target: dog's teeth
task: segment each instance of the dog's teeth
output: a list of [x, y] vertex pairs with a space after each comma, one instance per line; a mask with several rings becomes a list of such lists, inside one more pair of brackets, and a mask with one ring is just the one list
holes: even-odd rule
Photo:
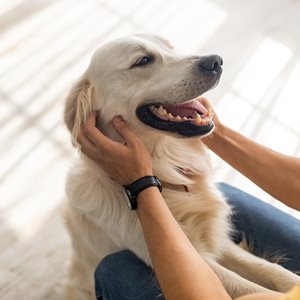
[[175, 117], [170, 113], [169, 112], [167, 116], [170, 118], [168, 119], [171, 119]]
[[160, 106], [157, 111], [160, 115], [163, 115], [161, 116], [167, 115], [167, 111], [161, 106]]
[[181, 121], [182, 118], [180, 116], [176, 116], [176, 120], [179, 121]]
[[196, 117], [196, 123], [201, 124], [202, 122], [202, 120], [199, 114], [197, 112]]
[[162, 106], [159, 106], [158, 111], [159, 114], [162, 115], [164, 114], [164, 110]]
[[207, 117], [205, 117], [202, 121], [205, 125], [209, 123], [210, 119]]
[[185, 120], [185, 121], [189, 119], [186, 117], [184, 117], [183, 120]]

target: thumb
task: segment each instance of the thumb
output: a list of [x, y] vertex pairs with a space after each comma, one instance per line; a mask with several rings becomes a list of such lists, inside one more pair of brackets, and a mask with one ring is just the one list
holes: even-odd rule
[[203, 104], [206, 109], [211, 109], [211, 110], [214, 114], [214, 115], [216, 114], [212, 106], [207, 98], [201, 97], [200, 96], [199, 100], [201, 103], [202, 104]]
[[209, 100], [203, 97], [200, 97], [199, 99], [202, 104], [207, 108], [211, 107], [211, 105], [209, 101], [207, 101]]
[[137, 138], [137, 137], [133, 132], [122, 118], [121, 116], [115, 116], [112, 120], [113, 124], [115, 128], [119, 134], [124, 140], [128, 145], [133, 145]]

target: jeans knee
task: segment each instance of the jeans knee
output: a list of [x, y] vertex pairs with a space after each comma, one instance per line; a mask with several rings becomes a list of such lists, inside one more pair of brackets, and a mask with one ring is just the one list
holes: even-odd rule
[[96, 295], [97, 299], [106, 299], [112, 290], [112, 286], [119, 286], [119, 278], [115, 275], [119, 273], [116, 269], [125, 261], [134, 254], [128, 250], [124, 250], [116, 253], [111, 254], [103, 258], [97, 267], [94, 274], [95, 286]]
[[109, 275], [116, 265], [119, 265], [122, 261], [126, 260], [126, 257], [133, 254], [128, 250], [124, 250], [122, 251], [110, 254], [103, 258], [97, 267], [95, 273], [95, 277], [100, 278]]
[[128, 250], [124, 250], [107, 256], [99, 264], [95, 272], [95, 287], [97, 299], [111, 300], [130, 299], [146, 300], [153, 299], [164, 299], [158, 284], [153, 270], [141, 260], [132, 252]]
[[105, 257], [99, 264], [96, 269], [94, 274], [95, 286], [95, 291], [97, 299], [102, 299], [104, 291], [106, 288], [108, 282], [106, 281], [109, 281], [110, 273], [109, 265], [111, 264], [111, 258], [109, 257]]

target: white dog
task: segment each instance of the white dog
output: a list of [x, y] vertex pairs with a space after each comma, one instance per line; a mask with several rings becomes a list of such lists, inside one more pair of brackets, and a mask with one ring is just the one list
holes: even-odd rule
[[[145, 144], [153, 159], [153, 170], [164, 186], [162, 194], [174, 216], [196, 249], [219, 277], [229, 294], [234, 297], [254, 292], [265, 291], [269, 289], [284, 292], [300, 281], [298, 276], [277, 265], [256, 257], [238, 247], [229, 238], [230, 225], [228, 219], [231, 210], [213, 183], [207, 150], [199, 138], [210, 133], [213, 129], [212, 115], [196, 99], [218, 83], [222, 70], [222, 59], [218, 56], [178, 56], [169, 42], [157, 36], [143, 35], [136, 35], [128, 38], [119, 39], [104, 45], [96, 51], [87, 70], [73, 88], [67, 98], [65, 112], [65, 121], [75, 143], [77, 134], [92, 110], [101, 112], [97, 126], [110, 138], [120, 140], [110, 121], [114, 115], [121, 115]], [[68, 299], [84, 300], [95, 299], [93, 277], [94, 270], [103, 257], [118, 250], [129, 249], [151, 266], [151, 263], [142, 230], [135, 212], [129, 210], [123, 196], [121, 187], [91, 160], [83, 155], [68, 175], [66, 190], [68, 198], [65, 214], [66, 223], [72, 240], [73, 254], [71, 260], [67, 290]]]

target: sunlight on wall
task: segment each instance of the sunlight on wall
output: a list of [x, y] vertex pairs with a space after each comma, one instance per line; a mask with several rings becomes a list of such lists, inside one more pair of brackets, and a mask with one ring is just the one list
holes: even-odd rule
[[252, 103], [257, 104], [270, 87], [270, 86], [289, 60], [292, 54], [291, 50], [285, 46], [269, 38], [265, 38], [261, 44], [257, 48], [233, 84], [233, 88], [240, 93], [240, 95], [244, 97]]
[[295, 65], [294, 71], [290, 75], [285, 86], [283, 86], [277, 100], [271, 109], [271, 113], [274, 118], [278, 118], [283, 120], [284, 124], [289, 127], [293, 129], [299, 136], [300, 134], [300, 97], [299, 99], [300, 91], [300, 59]]
[[[14, 231], [20, 240], [24, 241], [31, 238], [40, 228], [46, 219], [47, 213], [51, 213], [54, 209], [60, 205], [64, 196], [64, 186], [65, 178], [69, 165], [69, 160], [63, 158], [62, 153], [57, 151], [58, 147], [53, 141], [65, 143], [65, 133], [63, 129], [53, 132], [50, 140], [49, 136], [42, 142], [37, 143], [37, 146], [32, 149], [30, 155], [24, 155], [24, 150], [22, 146], [26, 144], [26, 137], [30, 139], [30, 135], [25, 135], [23, 140], [19, 140], [19, 143], [13, 148], [19, 148], [20, 156], [22, 158], [17, 167], [17, 172], [12, 176], [6, 176], [5, 183], [1, 187], [1, 195], [5, 196], [0, 202], [0, 211], [5, 211], [5, 214], [1, 214], [1, 222], [7, 227]], [[32, 135], [31, 140], [36, 142], [37, 134], [34, 137], [34, 132], [28, 132]], [[75, 154], [69, 156], [69, 159], [75, 157]], [[14, 152], [12, 157], [15, 157], [18, 153]], [[12, 164], [14, 162], [8, 161]]]
[[[0, 44], [0, 53], [5, 52], [9, 49], [13, 49], [13, 53], [18, 52], [20, 46], [20, 42], [24, 41], [29, 44], [34, 42], [38, 43], [41, 41], [46, 41], [49, 37], [45, 35], [38, 36], [40, 39], [36, 39], [37, 33], [45, 28], [49, 28], [53, 27], [55, 33], [56, 22], [50, 22], [58, 18], [64, 14], [65, 11], [67, 14], [74, 9], [70, 7], [71, 0], [66, 1], [62, 1], [60, 2], [54, 1], [52, 5], [43, 10], [39, 13], [35, 14], [29, 18], [26, 18], [16, 23], [11, 26], [2, 34], [1, 38], [2, 44]], [[26, 48], [22, 50], [26, 53], [28, 52], [25, 50], [30, 50]], [[14, 46], [17, 44], [19, 47], [15, 48]]]
[[[2, 84], [5, 88], [5, 92], [10, 92], [18, 85], [18, 93], [29, 96], [31, 92], [28, 88], [34, 89], [37, 87], [27, 80], [30, 75], [32, 80], [35, 76], [39, 81], [43, 78], [49, 78], [52, 74], [51, 70], [59, 67], [63, 64], [74, 61], [80, 51], [85, 48], [89, 41], [95, 34], [90, 30], [96, 26], [98, 22], [97, 18], [89, 18], [84, 22], [76, 24], [74, 20], [83, 18], [84, 15], [89, 14], [95, 9], [95, 5], [78, 5], [65, 13], [63, 18], [57, 19], [55, 23], [50, 22], [44, 26], [27, 39], [25, 44], [21, 44], [15, 52], [13, 57], [9, 54], [6, 59], [2, 57], [1, 62], [5, 65], [1, 69], [1, 74], [5, 74], [5, 78]], [[58, 33], [62, 30], [67, 30], [68, 34], [63, 36]], [[26, 31], [26, 26], [32, 26], [31, 22], [28, 24], [23, 24], [22, 28]], [[24, 97], [16, 97], [17, 102], [24, 100]], [[25, 91], [21, 88], [27, 88]], [[47, 46], [44, 46], [46, 42]]]
[[[109, 8], [118, 12], [120, 18], [123, 22], [122, 27], [118, 28], [110, 33], [110, 39], [123, 34], [130, 34], [143, 32], [154, 33], [167, 37], [174, 45], [183, 52], [191, 54], [200, 48], [215, 31], [220, 27], [227, 17], [227, 13], [219, 6], [207, 0], [193, 0], [187, 1], [181, 0], [177, 0], [166, 2], [159, 0], [144, 2], [137, 0], [126, 2], [119, 0], [109, 1]], [[131, 28], [127, 26], [130, 24]]]
[[189, 2], [183, 1], [181, 7], [180, 14], [176, 14], [171, 21], [166, 24], [162, 29], [161, 33], [172, 41], [176, 41], [176, 45], [184, 54], [194, 54], [208, 40], [227, 18], [227, 12], [217, 5], [209, 1], [191, 1]]
[[[228, 124], [237, 130], [242, 130], [247, 135], [259, 142], [267, 145], [280, 152], [292, 155], [297, 153], [299, 146], [299, 138], [300, 128], [299, 117], [300, 101], [295, 101], [295, 95], [300, 95], [300, 87], [299, 83], [300, 73], [300, 63], [298, 62], [291, 73], [285, 76], [289, 79], [279, 84], [275, 81], [287, 64], [291, 62], [292, 52], [290, 49], [266, 36], [266, 38], [257, 46], [256, 50], [250, 57], [248, 62], [236, 77], [229, 92], [223, 96], [218, 106], [218, 110], [224, 123]], [[266, 97], [268, 101], [266, 106]]]
[[[223, 123], [242, 133], [244, 135], [279, 152], [289, 155], [299, 155], [300, 151], [300, 124], [299, 120], [300, 102], [296, 97], [300, 94], [300, 87], [299, 83], [300, 73], [300, 64], [299, 60], [294, 62], [292, 50], [268, 37], [266, 37], [257, 47], [255, 51], [249, 58], [248, 62], [236, 76], [236, 78], [225, 95], [221, 98], [216, 107], [219, 116]], [[225, 163], [220, 161], [219, 157], [213, 155], [213, 159], [216, 167], [216, 176], [218, 180], [230, 181], [232, 185], [242, 186], [243, 190], [253, 194], [257, 197], [271, 203], [284, 211], [293, 213], [293, 215], [300, 219], [300, 213], [292, 210], [274, 199], [242, 175], [235, 171]], [[289, 66], [284, 74], [285, 75], [281, 75], [288, 64]], [[283, 81], [279, 76], [286, 76]]]
[[[256, 130], [257, 132], [255, 140], [260, 143], [264, 144], [273, 149], [279, 152], [289, 155], [295, 155], [298, 148], [299, 142], [299, 135], [294, 133], [277, 121], [273, 119], [266, 119], [263, 113], [255, 113], [251, 122], [254, 126], [255, 123]], [[285, 122], [285, 116], [280, 118]]]
[[241, 130], [249, 120], [253, 111], [253, 105], [252, 105], [245, 101], [239, 96], [229, 91], [223, 96], [218, 104], [216, 110], [217, 108], [218, 115], [224, 124], [230, 124], [231, 127]]
[[0, 15], [2, 15], [11, 10], [20, 3], [21, 3], [25, 0], [8, 0], [10, 1], [5, 0], [1, 0], [0, 3]]

